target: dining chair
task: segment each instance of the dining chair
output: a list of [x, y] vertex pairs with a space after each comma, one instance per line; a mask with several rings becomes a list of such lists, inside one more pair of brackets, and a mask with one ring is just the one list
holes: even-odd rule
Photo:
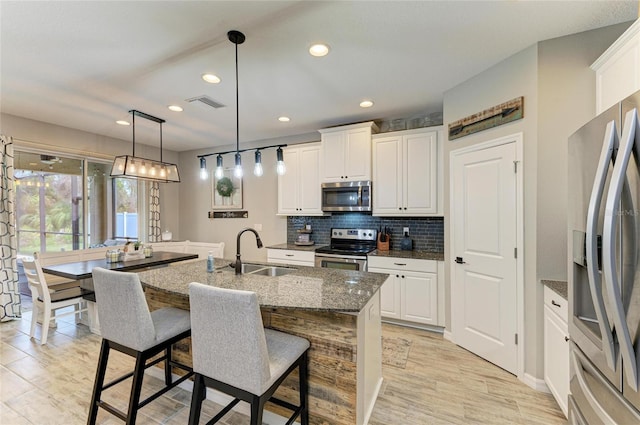
[[[191, 368], [173, 360], [171, 351], [173, 344], [191, 336], [189, 311], [171, 307], [163, 308], [150, 312], [138, 274], [113, 271], [98, 267], [93, 269], [92, 273], [99, 321], [101, 329], [102, 341], [88, 418], [88, 424], [95, 424], [99, 407], [119, 418], [129, 425], [135, 424], [138, 410], [187, 379], [194, 374]], [[134, 370], [108, 383], [104, 383], [110, 351], [113, 349], [136, 359]], [[144, 400], [140, 401], [144, 373], [146, 369], [164, 361], [165, 386]], [[133, 376], [130, 393], [127, 413], [123, 412], [110, 403], [102, 400], [102, 392]], [[173, 379], [172, 366], [180, 369], [186, 373], [176, 380]], [[164, 351], [160, 357], [150, 359]]]
[[[87, 311], [86, 302], [83, 298], [84, 290], [79, 287], [74, 287], [51, 292], [47, 284], [47, 282], [38, 259], [22, 259], [24, 273], [26, 278], [32, 295], [32, 300], [33, 306], [30, 331], [30, 337], [35, 338], [36, 323], [41, 315], [42, 319], [42, 329], [40, 341], [41, 345], [47, 344], [49, 327], [52, 319], [54, 319], [70, 315], [76, 315], [76, 322], [80, 313]], [[74, 306], [73, 311], [62, 312], [58, 312], [60, 309], [69, 307]]]
[[[251, 425], [261, 425], [264, 406], [268, 401], [294, 411], [286, 424], [292, 424], [299, 416], [303, 425], [309, 424], [308, 403], [308, 357], [309, 341], [300, 337], [264, 328], [256, 293], [252, 292], [220, 288], [193, 282], [189, 288], [191, 315], [193, 367], [195, 374], [189, 421], [189, 425], [198, 425], [200, 418], [202, 403], [206, 396], [206, 388], [211, 387], [235, 398], [206, 424], [216, 423], [240, 401], [251, 403]], [[299, 373], [299, 407], [274, 397], [274, 393], [287, 376], [296, 369]]]

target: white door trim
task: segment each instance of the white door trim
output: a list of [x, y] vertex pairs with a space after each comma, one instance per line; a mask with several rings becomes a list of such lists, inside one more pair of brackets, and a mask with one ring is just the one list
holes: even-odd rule
[[[449, 198], [450, 202], [449, 217], [454, 207], [453, 190], [453, 179], [451, 175], [453, 168], [454, 159], [458, 156], [468, 153], [482, 150], [506, 144], [515, 143], [517, 167], [516, 180], [516, 217], [517, 221], [516, 232], [516, 245], [518, 254], [516, 260], [516, 287], [517, 331], [518, 335], [517, 356], [517, 378], [526, 383], [525, 379], [524, 366], [525, 347], [526, 343], [524, 329], [524, 245], [523, 241], [524, 231], [523, 177], [524, 173], [523, 153], [523, 132], [517, 133], [451, 151], [449, 161], [450, 176], [449, 181]], [[454, 286], [451, 284], [455, 275], [455, 264], [452, 260], [455, 252], [454, 239], [454, 223], [450, 218], [449, 223], [450, 247], [448, 251], [450, 268], [449, 274], [451, 295], [449, 308], [453, 316]], [[452, 319], [451, 340], [456, 343], [456, 331]]]

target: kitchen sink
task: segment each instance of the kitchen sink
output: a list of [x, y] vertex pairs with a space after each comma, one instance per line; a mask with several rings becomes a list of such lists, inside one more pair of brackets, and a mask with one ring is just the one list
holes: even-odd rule
[[[271, 266], [259, 264], [243, 263], [242, 266], [242, 274], [249, 274], [267, 276], [280, 276], [288, 274], [295, 271], [297, 269], [293, 268], [276, 266]], [[232, 267], [234, 265], [229, 265]]]

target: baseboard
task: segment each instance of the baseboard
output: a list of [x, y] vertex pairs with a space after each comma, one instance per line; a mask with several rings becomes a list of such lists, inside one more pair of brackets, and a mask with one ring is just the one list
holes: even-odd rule
[[443, 339], [447, 340], [448, 341], [453, 342], [453, 337], [452, 332], [446, 329], [444, 329], [443, 332]]
[[523, 377], [520, 380], [528, 386], [533, 389], [540, 392], [551, 393], [544, 379], [540, 379], [533, 376], [529, 374], [525, 373]]
[[[211, 388], [206, 388], [207, 399], [224, 406], [230, 403], [234, 398]], [[266, 425], [285, 425], [288, 418], [283, 417], [267, 410], [264, 410], [263, 417], [263, 423]], [[152, 367], [145, 370], [145, 373], [153, 377], [164, 381], [164, 368]], [[250, 405], [244, 402], [240, 402], [231, 410], [251, 417]], [[178, 385], [178, 387], [193, 393], [193, 381], [187, 379]], [[179, 379], [179, 375], [173, 374], [173, 379]]]
[[442, 333], [444, 328], [442, 327], [412, 322], [406, 321], [387, 318], [382, 317], [381, 322], [384, 323], [401, 326], [423, 330], [429, 331], [431, 332]]

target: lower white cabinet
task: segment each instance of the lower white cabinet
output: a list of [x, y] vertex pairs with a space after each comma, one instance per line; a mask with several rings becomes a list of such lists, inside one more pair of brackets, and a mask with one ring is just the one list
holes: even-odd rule
[[399, 258], [395, 257], [385, 257], [369, 256], [368, 261], [368, 272], [387, 273], [391, 276], [381, 288], [381, 314], [384, 318], [442, 327], [444, 320], [443, 304], [439, 301], [441, 278], [442, 274], [438, 270], [441, 266], [438, 261]]
[[568, 325], [567, 326], [568, 314], [567, 301], [545, 285], [544, 290], [544, 379], [549, 389], [564, 413], [567, 417], [567, 412], [570, 375]]
[[270, 263], [274, 263], [303, 266], [314, 267], [315, 263], [315, 255], [314, 251], [291, 250], [285, 249], [267, 249], [267, 261]]

